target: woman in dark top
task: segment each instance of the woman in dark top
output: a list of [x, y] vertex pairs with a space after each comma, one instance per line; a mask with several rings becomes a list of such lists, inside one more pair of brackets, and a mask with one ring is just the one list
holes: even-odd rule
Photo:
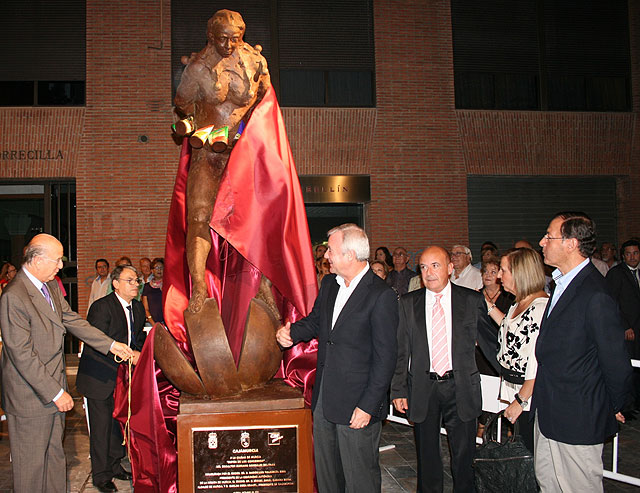
[[[484, 296], [487, 306], [487, 310], [495, 304], [497, 309], [502, 313], [506, 313], [511, 305], [514, 301], [514, 296], [503, 290], [502, 286], [498, 278], [498, 274], [500, 269], [500, 260], [496, 257], [492, 257], [482, 263], [481, 270], [483, 285], [481, 292]], [[476, 360], [480, 373], [487, 375], [498, 376], [498, 374], [485, 358], [481, 351], [476, 348]], [[497, 341], [499, 324], [492, 320], [493, 327]]]
[[152, 271], [152, 278], [144, 286], [142, 293], [142, 302], [145, 308], [147, 321], [153, 326], [157, 322], [164, 323], [162, 299], [162, 291], [164, 264], [163, 258], [157, 258], [152, 261], [151, 267]]

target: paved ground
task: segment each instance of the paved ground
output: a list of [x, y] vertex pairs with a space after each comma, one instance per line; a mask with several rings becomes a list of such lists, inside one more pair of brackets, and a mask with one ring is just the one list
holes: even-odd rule
[[[382, 477], [383, 492], [388, 493], [415, 492], [416, 486], [416, 461], [412, 429], [396, 423], [386, 423], [383, 428], [382, 445], [395, 445], [395, 448], [381, 453]], [[89, 454], [89, 442], [81, 396], [74, 394], [75, 408], [67, 416], [67, 426], [64, 444], [67, 456], [68, 492], [95, 492], [91, 482]], [[624, 425], [620, 434], [619, 463], [619, 473], [640, 476], [640, 420], [634, 420]], [[0, 493], [12, 492], [12, 477], [10, 465], [9, 443], [6, 422], [2, 422], [0, 430]], [[640, 488], [635, 487], [611, 480], [605, 480], [605, 489], [606, 493], [629, 492], [640, 492]], [[70, 385], [74, 389], [76, 362], [71, 360], [68, 367]], [[130, 482], [115, 480], [116, 484], [120, 492], [133, 492]], [[452, 484], [450, 472], [447, 467], [445, 473], [445, 491], [452, 491]], [[605, 465], [611, 466], [611, 445], [605, 445]], [[446, 437], [442, 437], [442, 453], [448, 463], [448, 447]]]

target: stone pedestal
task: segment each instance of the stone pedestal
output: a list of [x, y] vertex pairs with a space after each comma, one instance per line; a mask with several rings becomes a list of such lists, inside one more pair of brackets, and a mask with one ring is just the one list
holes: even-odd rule
[[304, 402], [301, 392], [288, 386], [280, 380], [272, 380], [263, 387], [251, 390], [235, 396], [212, 400], [201, 399], [186, 395], [181, 396], [179, 413], [177, 419], [178, 445], [178, 484], [180, 493], [203, 492], [292, 492], [313, 493], [312, 423], [310, 410], [304, 408]]

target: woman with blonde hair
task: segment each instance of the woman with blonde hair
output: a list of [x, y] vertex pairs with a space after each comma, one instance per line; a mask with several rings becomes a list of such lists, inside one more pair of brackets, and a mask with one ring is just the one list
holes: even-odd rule
[[516, 303], [511, 306], [505, 316], [493, 304], [489, 310], [489, 315], [499, 324], [498, 339], [500, 346], [497, 358], [501, 368], [500, 400], [509, 403], [503, 415], [513, 424], [522, 415], [519, 425], [524, 444], [533, 452], [533, 420], [529, 420], [530, 399], [533, 393], [537, 368], [537, 363], [534, 352], [542, 318], [549, 296], [544, 292], [545, 278], [542, 259], [536, 251], [528, 248], [518, 248], [501, 257], [499, 277], [505, 290], [514, 295]]

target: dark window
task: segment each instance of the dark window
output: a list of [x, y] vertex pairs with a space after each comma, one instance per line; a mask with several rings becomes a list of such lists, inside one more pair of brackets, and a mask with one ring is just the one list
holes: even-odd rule
[[0, 106], [62, 105], [84, 105], [85, 67], [85, 33], [86, 13], [85, 0], [58, 0], [51, 2], [16, 0], [1, 0], [0, 5], [0, 43], [4, 48], [0, 52]]
[[[268, 63], [273, 85], [283, 106], [371, 107], [375, 105], [375, 58], [373, 38], [373, 9], [371, 0], [326, 0], [322, 2], [312, 2], [300, 0], [279, 0], [275, 2], [262, 2], [254, 0], [237, 0], [231, 8], [241, 14], [247, 26], [245, 41], [253, 45], [260, 44]], [[207, 0], [172, 0], [172, 77], [175, 93], [182, 71], [181, 57], [201, 50], [206, 44], [206, 22], [216, 11]]]
[[540, 240], [554, 214], [564, 210], [577, 210], [586, 212], [596, 223], [598, 244], [605, 241], [617, 241], [617, 217], [616, 178], [609, 176], [483, 176], [473, 175], [467, 177], [467, 189], [469, 220], [469, 238], [474, 260], [479, 253], [482, 242], [490, 240], [497, 244], [502, 252], [512, 247], [517, 240], [526, 239], [537, 249]]
[[0, 81], [0, 106], [30, 106], [34, 104], [34, 81]]
[[583, 111], [631, 111], [629, 24], [627, 0], [486, 0], [482, 2], [471, 2], [467, 0], [452, 0], [452, 16], [456, 107], [474, 109]]
[[85, 85], [83, 81], [67, 82], [60, 82], [38, 81], [38, 105], [56, 105], [60, 106], [73, 105], [83, 105], [85, 101]]

